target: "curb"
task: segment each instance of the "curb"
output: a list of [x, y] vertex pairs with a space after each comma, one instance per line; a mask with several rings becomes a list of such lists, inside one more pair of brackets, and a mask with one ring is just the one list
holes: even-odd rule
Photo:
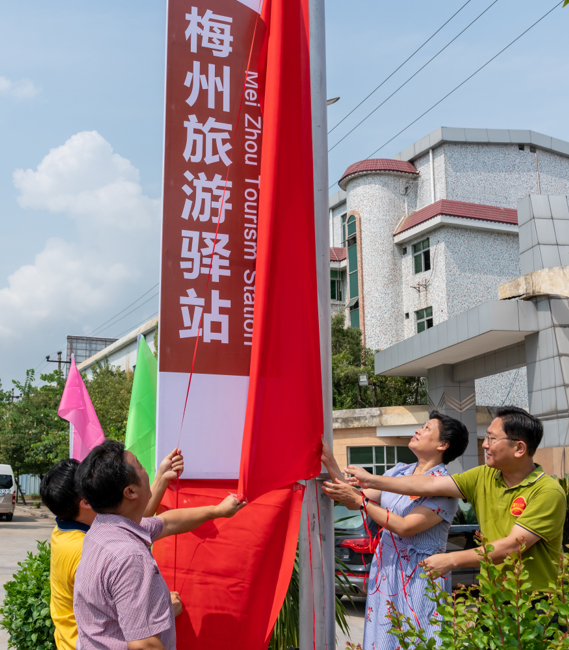
[[44, 512], [38, 509], [30, 508], [18, 505], [16, 505], [16, 510], [36, 517], [41, 518], [51, 519], [55, 520], [55, 516], [53, 514]]

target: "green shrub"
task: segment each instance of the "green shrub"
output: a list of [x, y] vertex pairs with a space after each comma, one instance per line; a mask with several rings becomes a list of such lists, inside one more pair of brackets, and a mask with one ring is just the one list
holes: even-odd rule
[[8, 647], [18, 650], [55, 650], [54, 633], [54, 626], [50, 616], [50, 549], [47, 542], [38, 542], [38, 554], [29, 553], [26, 560], [17, 564], [22, 568], [14, 575], [14, 579], [4, 585], [6, 594], [3, 606], [0, 610], [0, 626], [6, 629], [9, 635]]
[[[503, 571], [491, 562], [489, 554], [494, 548], [483, 541], [481, 551], [481, 566], [479, 585], [460, 589], [451, 594], [444, 591], [430, 578], [428, 589], [430, 599], [436, 603], [437, 618], [431, 619], [430, 623], [439, 627], [435, 634], [442, 642], [443, 650], [554, 650], [569, 647], [569, 635], [559, 627], [566, 626], [569, 613], [569, 555], [561, 555], [557, 583], [550, 585], [551, 593], [542, 595], [532, 590], [528, 572], [524, 568], [522, 557], [523, 545], [519, 553], [506, 558]], [[393, 607], [389, 617], [392, 623], [391, 633], [398, 637], [401, 650], [435, 650], [436, 638], [427, 639], [424, 630], [416, 627], [412, 619], [400, 613]]]

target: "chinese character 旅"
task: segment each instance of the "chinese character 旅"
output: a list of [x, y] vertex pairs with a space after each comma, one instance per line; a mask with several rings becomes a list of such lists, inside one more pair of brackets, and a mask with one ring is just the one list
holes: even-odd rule
[[[233, 146], [225, 141], [230, 139], [229, 131], [233, 128], [230, 124], [221, 123], [210, 117], [205, 124], [201, 124], [195, 115], [190, 115], [184, 125], [187, 130], [187, 136], [185, 149], [183, 154], [186, 161], [190, 160], [194, 163], [204, 162], [209, 165], [220, 160], [228, 167], [232, 162], [226, 154]], [[204, 135], [205, 137], [205, 148], [204, 145]]]

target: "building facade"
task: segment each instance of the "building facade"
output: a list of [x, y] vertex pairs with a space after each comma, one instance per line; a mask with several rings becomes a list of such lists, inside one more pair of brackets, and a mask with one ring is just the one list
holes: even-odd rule
[[[517, 201], [528, 194], [569, 194], [569, 143], [530, 131], [443, 128], [435, 131], [391, 159], [366, 160], [349, 166], [339, 182], [341, 191], [330, 197], [330, 239], [334, 249], [346, 247], [346, 266], [344, 272], [346, 318], [348, 323], [361, 328], [365, 345], [374, 350], [382, 350], [486, 301], [497, 298], [500, 285], [521, 275], [517, 213]], [[476, 381], [477, 404], [496, 407], [505, 401], [528, 408], [526, 369], [520, 369]]]

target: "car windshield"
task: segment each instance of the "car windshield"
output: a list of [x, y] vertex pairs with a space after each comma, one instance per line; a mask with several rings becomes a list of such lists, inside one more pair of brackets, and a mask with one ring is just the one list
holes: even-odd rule
[[0, 474], [0, 489], [9, 489], [13, 486], [13, 482], [12, 477], [13, 476], [9, 475]]
[[354, 530], [360, 528], [362, 525], [362, 518], [359, 511], [351, 511], [342, 504], [336, 503], [334, 509], [335, 530]]

